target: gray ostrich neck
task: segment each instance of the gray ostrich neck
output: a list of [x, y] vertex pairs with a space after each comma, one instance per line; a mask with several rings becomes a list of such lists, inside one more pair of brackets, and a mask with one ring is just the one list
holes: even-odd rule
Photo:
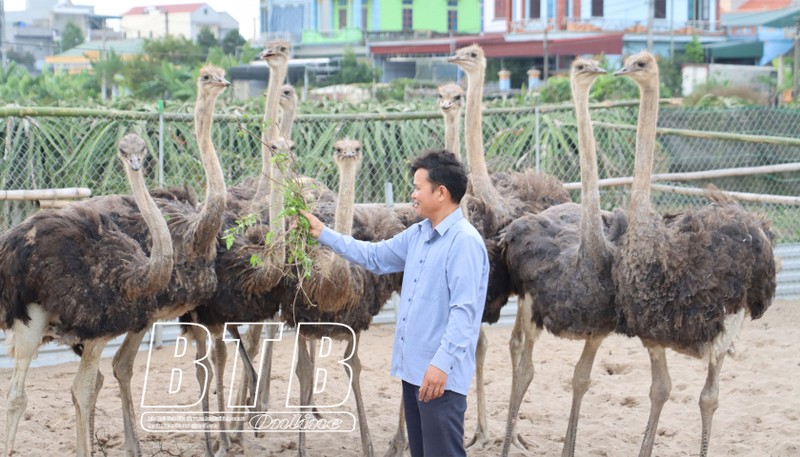
[[135, 201], [150, 232], [152, 240], [151, 251], [145, 273], [146, 278], [142, 293], [147, 294], [153, 294], [165, 287], [170, 278], [173, 265], [173, 246], [167, 223], [148, 191], [141, 173], [135, 172], [126, 166], [125, 169]]
[[291, 134], [296, 113], [296, 106], [290, 106], [283, 109], [283, 113], [281, 123], [281, 133], [282, 137], [286, 140], [291, 140]]
[[656, 124], [658, 113], [658, 98], [659, 94], [658, 83], [640, 86], [641, 97], [638, 118], [636, 141], [634, 173], [631, 196], [630, 212], [629, 216], [631, 224], [650, 215], [650, 192], [651, 176], [654, 159], [656, 140]]
[[443, 114], [445, 123], [445, 148], [454, 154], [459, 161], [461, 160], [459, 123], [460, 117], [460, 109], [452, 108]]
[[469, 179], [474, 195], [482, 199], [491, 207], [499, 207], [500, 200], [499, 196], [491, 183], [485, 161], [483, 142], [481, 104], [483, 89], [485, 66], [468, 74], [468, 86], [465, 119], [465, 135], [467, 162], [469, 169]]
[[272, 266], [277, 268], [281, 268], [285, 260], [285, 246], [284, 239], [286, 231], [285, 228], [285, 222], [282, 214], [284, 207], [284, 192], [286, 179], [282, 169], [283, 165], [277, 162], [272, 164], [270, 173], [271, 177], [271, 188], [269, 194], [269, 208], [270, 230], [274, 245], [270, 250], [271, 256], [269, 260]]
[[600, 209], [600, 202], [596, 148], [589, 108], [589, 91], [591, 84], [573, 84], [573, 92], [575, 101], [576, 117], [578, 128], [578, 139], [581, 180], [581, 215], [580, 230], [581, 250], [591, 255], [600, 255], [605, 244]]
[[340, 233], [349, 235], [352, 231], [354, 209], [355, 191], [355, 177], [358, 164], [354, 161], [347, 161], [339, 165], [339, 172], [340, 174], [338, 196], [334, 219], [334, 230]]
[[198, 139], [201, 159], [206, 178], [206, 196], [200, 213], [193, 240], [198, 252], [210, 259], [214, 257], [217, 236], [222, 226], [222, 217], [225, 207], [226, 192], [223, 171], [212, 142], [211, 131], [216, 96], [201, 93], [196, 104], [195, 113], [195, 132]]
[[274, 68], [270, 66], [270, 72], [268, 82], [268, 88], [265, 103], [265, 109], [262, 128], [261, 141], [262, 167], [253, 201], [255, 203], [262, 200], [270, 189], [271, 167], [271, 153], [269, 147], [270, 141], [278, 137], [279, 130], [277, 121], [280, 88], [288, 70], [286, 65], [280, 65]]

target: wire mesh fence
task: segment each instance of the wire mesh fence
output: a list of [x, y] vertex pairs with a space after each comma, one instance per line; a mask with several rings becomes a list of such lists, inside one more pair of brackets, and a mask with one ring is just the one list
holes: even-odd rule
[[[0, 108], [3, 154], [0, 163], [0, 190], [87, 187], [96, 195], [129, 192], [123, 171], [116, 158], [116, 141], [127, 132], [137, 132], [149, 142], [151, 154], [146, 165], [148, 182], [152, 187], [189, 185], [202, 194], [204, 180], [191, 114], [48, 109]], [[335, 190], [339, 176], [331, 155], [334, 141], [345, 136], [362, 141], [365, 156], [358, 176], [356, 202], [384, 202], [386, 183], [391, 183], [396, 201], [408, 201], [411, 188], [408, 163], [421, 150], [444, 146], [444, 129], [441, 114], [434, 112], [346, 115], [299, 115], [291, 137], [297, 147], [296, 166], [298, 173], [316, 178]], [[694, 109], [664, 105], [660, 113], [656, 158], [653, 173], [683, 172], [800, 162], [800, 134], [796, 128], [800, 119], [800, 110], [783, 108]], [[519, 171], [536, 168], [569, 183], [579, 181], [577, 129], [572, 106], [544, 106], [486, 110], [482, 119], [486, 161], [491, 171]], [[637, 102], [598, 105], [592, 109], [601, 178], [631, 176], [633, 169]], [[261, 165], [259, 135], [261, 118], [218, 114], [211, 135], [230, 186], [259, 172]], [[746, 176], [670, 184], [697, 187], [712, 183], [724, 190], [787, 196], [800, 196], [800, 176], [797, 172]], [[800, 241], [800, 208], [788, 204], [747, 203], [743, 205], [772, 219], [781, 242]], [[660, 212], [676, 211], [705, 203], [701, 197], [653, 191], [653, 200]], [[0, 229], [12, 226], [37, 209], [32, 202], [5, 202], [0, 205]], [[628, 187], [607, 187], [602, 190], [603, 207], [610, 208], [627, 205]], [[743, 135], [778, 138], [770, 143]], [[732, 133], [741, 134], [733, 139], [724, 135]], [[572, 200], [580, 199], [576, 191]]]

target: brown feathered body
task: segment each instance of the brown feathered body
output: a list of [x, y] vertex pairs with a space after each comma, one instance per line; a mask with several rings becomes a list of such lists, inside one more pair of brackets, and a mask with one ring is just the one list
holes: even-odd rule
[[115, 336], [132, 329], [140, 330], [146, 327], [156, 309], [155, 294], [159, 291], [147, 288], [145, 283], [148, 255], [134, 239], [118, 227], [107, 215], [85, 206], [76, 205], [61, 209], [37, 213], [0, 236], [0, 308], [3, 314], [3, 329], [11, 328], [14, 320], [30, 321], [26, 305], [37, 302], [47, 311], [59, 317], [58, 328], [48, 338], [55, 338], [66, 344], [72, 344], [85, 339]]
[[611, 272], [613, 254], [627, 227], [627, 219], [622, 211], [601, 212], [605, 241], [591, 253], [589, 247], [581, 244], [581, 206], [572, 202], [551, 207], [539, 214], [523, 216], [508, 226], [500, 242], [502, 252], [507, 264], [512, 286], [512, 292], [523, 296], [530, 295], [532, 299], [532, 319], [539, 328], [544, 328], [556, 335], [573, 338], [584, 338], [611, 333], [616, 327], [616, 313], [614, 303], [614, 289]]
[[726, 316], [745, 309], [753, 319], [759, 318], [770, 305], [775, 293], [775, 264], [773, 252], [774, 235], [765, 219], [746, 211], [737, 204], [729, 201], [721, 201], [697, 210], [691, 210], [678, 215], [662, 217], [654, 213], [631, 224], [613, 264], [613, 279], [616, 287], [621, 331], [631, 336], [639, 336], [646, 345], [653, 344], [669, 347], [690, 355], [701, 356], [707, 346], [723, 331]]

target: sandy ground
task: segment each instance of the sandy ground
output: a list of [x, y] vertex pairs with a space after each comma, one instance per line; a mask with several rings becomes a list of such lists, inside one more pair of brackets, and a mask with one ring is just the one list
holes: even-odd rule
[[[736, 356], [726, 359], [722, 373], [719, 408], [714, 418], [710, 456], [800, 456], [800, 302], [777, 301], [760, 321], [747, 322], [736, 343]], [[591, 387], [584, 400], [578, 435], [577, 456], [636, 456], [649, 410], [650, 371], [647, 355], [637, 340], [614, 336], [604, 342], [595, 361]], [[534, 351], [535, 377], [522, 406], [518, 429], [532, 446], [529, 452], [514, 450], [512, 455], [560, 455], [571, 398], [570, 378], [583, 344], [542, 335]], [[66, 364], [31, 369], [27, 378], [28, 406], [17, 435], [18, 455], [74, 455], [75, 427], [70, 388], [78, 364]], [[656, 456], [679, 456], [698, 455], [700, 439], [700, 416], [697, 401], [707, 373], [703, 362], [669, 352], [673, 389], [660, 420], [654, 451]], [[362, 375], [363, 394], [376, 454], [382, 456], [396, 428], [400, 384], [388, 375], [393, 327], [381, 326], [364, 333], [360, 354], [364, 368]], [[498, 439], [504, 431], [511, 378], [507, 341], [511, 327], [488, 327], [490, 345], [486, 373], [486, 385], [491, 443], [483, 449], [470, 449], [469, 456], [496, 456], [502, 447]], [[169, 402], [175, 396], [190, 404], [197, 396], [197, 387], [189, 355], [176, 360], [174, 345], [153, 352], [148, 378], [146, 403]], [[100, 366], [107, 379], [98, 399], [96, 441], [98, 455], [123, 455], [123, 434], [119, 396], [109, 360], [105, 359]], [[144, 455], [202, 455], [201, 434], [186, 432], [148, 432], [138, 428]], [[307, 434], [309, 456], [351, 456], [362, 455], [358, 431], [345, 433], [321, 432]], [[293, 351], [294, 334], [287, 334], [276, 348], [271, 405], [272, 410], [284, 410]], [[258, 438], [247, 435], [260, 449], [248, 455], [296, 455], [297, 435], [289, 432], [268, 434]], [[344, 371], [328, 363], [328, 385], [317, 397], [320, 403], [335, 403], [347, 378]], [[148, 352], [143, 350], [136, 359], [133, 399], [139, 405], [144, 390]], [[468, 399], [466, 434], [471, 436], [476, 424], [476, 397], [473, 390]], [[180, 393], [168, 395], [167, 391], [172, 368], [184, 368]], [[351, 396], [337, 411], [355, 412], [355, 402]], [[171, 410], [171, 414], [200, 410], [198, 406]], [[338, 354], [344, 347], [335, 343], [333, 351]], [[11, 370], [3, 370], [2, 376], [8, 381]], [[231, 374], [225, 374], [229, 386]], [[5, 424], [5, 412], [0, 419]]]

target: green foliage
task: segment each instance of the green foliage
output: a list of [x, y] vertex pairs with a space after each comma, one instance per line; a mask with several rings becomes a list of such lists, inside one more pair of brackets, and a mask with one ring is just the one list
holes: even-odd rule
[[705, 55], [703, 47], [699, 40], [697, 35], [693, 35], [692, 40], [687, 44], [685, 49], [686, 59], [686, 63], [703, 63], [705, 60]]
[[84, 42], [84, 36], [82, 30], [72, 22], [68, 22], [64, 28], [61, 38], [61, 52], [64, 52], [77, 46]]
[[569, 78], [565, 77], [557, 76], [548, 78], [544, 85], [540, 91], [540, 99], [541, 103], [558, 103], [567, 101], [571, 99], [571, 91]]
[[352, 49], [348, 46], [344, 51], [340, 71], [328, 79], [324, 85], [361, 83], [371, 82], [379, 77], [379, 69], [374, 68], [369, 64], [358, 61]]
[[241, 36], [238, 30], [230, 30], [221, 41], [221, 45], [224, 53], [230, 55], [237, 55], [237, 51], [248, 42]]
[[35, 57], [29, 52], [18, 52], [12, 49], [7, 51], [7, 57], [10, 61], [15, 62], [25, 67], [30, 71], [34, 71]]
[[192, 67], [197, 66], [205, 60], [205, 54], [199, 45], [186, 38], [169, 35], [162, 38], [145, 40], [143, 47], [143, 51], [146, 58], [158, 63], [167, 62], [177, 65], [186, 65]]
[[242, 235], [248, 227], [254, 226], [257, 222], [257, 215], [251, 213], [238, 218], [235, 222], [235, 226], [225, 229], [221, 238], [225, 243], [228, 250], [233, 246], [234, 240], [237, 235]]
[[198, 47], [201, 51], [203, 55], [203, 60], [205, 60], [207, 56], [210, 49], [221, 45], [214, 34], [208, 26], [202, 26], [197, 36], [196, 42]]

